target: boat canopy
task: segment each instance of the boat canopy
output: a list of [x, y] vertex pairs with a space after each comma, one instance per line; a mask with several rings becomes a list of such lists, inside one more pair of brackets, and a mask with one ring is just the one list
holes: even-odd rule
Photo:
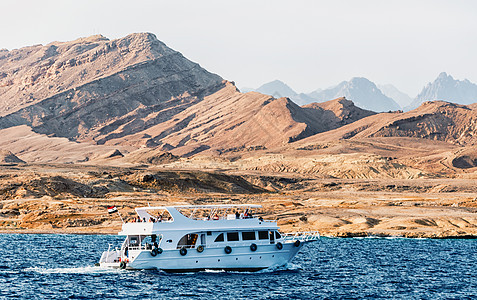
[[[211, 214], [208, 216], [216, 215], [218, 211], [223, 210], [234, 209], [242, 208], [247, 210], [257, 208], [261, 208], [261, 205], [251, 204], [236, 204], [230, 205], [227, 204], [223, 205], [191, 205], [169, 206], [159, 206], [155, 207], [151, 206], [145, 207], [140, 207], [135, 209], [139, 217], [143, 220], [148, 220], [151, 218], [156, 218], [150, 212], [157, 210], [165, 210], [169, 212], [174, 221], [193, 219], [194, 214], [198, 211], [203, 210], [211, 210]], [[188, 210], [192, 210], [189, 216], [184, 215], [184, 211]]]
[[168, 206], [160, 206], [154, 207], [150, 206], [146, 207], [142, 207], [136, 208], [136, 212], [150, 210], [158, 210], [171, 208], [180, 209], [217, 209], [238, 208], [259, 208], [263, 207], [261, 205], [251, 204], [225, 204], [221, 205], [190, 205]]

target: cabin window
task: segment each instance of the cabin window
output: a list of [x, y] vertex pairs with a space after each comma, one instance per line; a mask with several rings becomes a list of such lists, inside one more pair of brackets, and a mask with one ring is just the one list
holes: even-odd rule
[[227, 240], [230, 241], [239, 241], [239, 233], [237, 232], [228, 232], [227, 235]]
[[259, 238], [260, 240], [264, 240], [269, 239], [268, 231], [260, 231], [258, 232]]
[[211, 231], [207, 231], [207, 235], [210, 236], [212, 235], [212, 232]]
[[134, 246], [138, 246], [139, 245], [139, 241], [137, 236], [133, 236], [135, 237], [130, 237], [130, 244]]
[[214, 242], [223, 242], [224, 240], [224, 233], [222, 233], [218, 235]]
[[276, 239], [280, 239], [281, 238], [281, 234], [277, 231], [275, 231], [275, 237]]
[[177, 245], [177, 249], [180, 249], [181, 247], [192, 248], [194, 247], [196, 243], [198, 238], [198, 234], [186, 234], [180, 239]]
[[242, 232], [242, 240], [255, 240], [255, 232], [253, 231], [251, 232]]

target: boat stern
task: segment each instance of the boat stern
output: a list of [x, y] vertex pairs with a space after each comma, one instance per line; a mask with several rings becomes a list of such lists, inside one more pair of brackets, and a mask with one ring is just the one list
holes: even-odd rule
[[[108, 250], [103, 252], [99, 261], [99, 266], [104, 267], [120, 268], [122, 261], [121, 260], [120, 250], [116, 250], [118, 249], [112, 250], [108, 249]], [[123, 263], [127, 263], [125, 262], [123, 262]]]

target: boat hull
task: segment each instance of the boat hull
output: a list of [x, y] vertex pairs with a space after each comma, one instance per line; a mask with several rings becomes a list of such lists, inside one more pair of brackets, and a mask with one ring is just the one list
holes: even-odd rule
[[[199, 253], [195, 248], [187, 249], [187, 255], [181, 255], [179, 249], [165, 250], [160, 254], [152, 256], [150, 251], [145, 250], [135, 253], [131, 253], [132, 259], [125, 265], [126, 269], [156, 269], [171, 273], [184, 272], [194, 272], [206, 270], [247, 271], [256, 271], [268, 268], [282, 266], [290, 262], [305, 243], [302, 243], [297, 246], [292, 243], [284, 243], [282, 249], [278, 248], [276, 244], [259, 245], [255, 251], [251, 250], [250, 245], [236, 246], [232, 248], [232, 252], [228, 254], [225, 251], [225, 247], [205, 247], [203, 251]], [[115, 266], [119, 268], [119, 263]]]

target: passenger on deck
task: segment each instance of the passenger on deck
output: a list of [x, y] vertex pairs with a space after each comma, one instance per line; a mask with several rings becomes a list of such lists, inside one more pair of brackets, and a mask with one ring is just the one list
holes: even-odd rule
[[236, 219], [239, 219], [240, 217], [240, 215], [238, 211], [235, 212]]
[[219, 218], [217, 214], [215, 214], [213, 218], [213, 220], [219, 220]]

